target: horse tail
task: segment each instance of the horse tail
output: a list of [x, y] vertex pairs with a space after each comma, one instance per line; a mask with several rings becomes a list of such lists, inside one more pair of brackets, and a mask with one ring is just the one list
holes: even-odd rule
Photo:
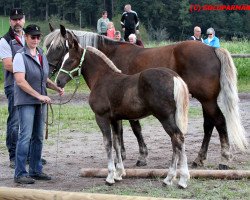
[[246, 137], [246, 133], [244, 128], [241, 122], [241, 120], [238, 103], [239, 101], [237, 85], [237, 71], [232, 58], [229, 52], [225, 49], [221, 48], [216, 48], [215, 52], [221, 63], [220, 86], [221, 88], [220, 95], [222, 102], [222, 110], [224, 114], [226, 121], [226, 126], [228, 134], [230, 144], [234, 147], [236, 146], [243, 151], [247, 149], [248, 143]]
[[187, 133], [188, 123], [188, 118], [189, 100], [189, 94], [187, 86], [185, 82], [178, 76], [174, 77], [174, 98], [176, 103], [176, 107], [175, 120], [178, 127], [184, 135], [185, 134]]

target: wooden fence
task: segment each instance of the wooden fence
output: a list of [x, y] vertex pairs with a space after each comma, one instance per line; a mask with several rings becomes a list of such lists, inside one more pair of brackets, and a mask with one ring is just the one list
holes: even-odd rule
[[0, 187], [0, 199], [3, 200], [23, 200], [27, 199], [32, 200], [171, 200], [168, 198], [157, 198], [151, 197], [131, 196], [120, 195], [102, 194], [87, 193], [79, 192], [66, 192], [60, 191], [44, 190], [32, 189], [18, 188]]

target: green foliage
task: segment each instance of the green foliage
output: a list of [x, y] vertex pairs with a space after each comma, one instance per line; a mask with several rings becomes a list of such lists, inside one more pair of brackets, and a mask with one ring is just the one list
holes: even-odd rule
[[[242, 37], [250, 38], [250, 27], [249, 18], [250, 14], [248, 11], [212, 10], [200, 10], [200, 12], [190, 12], [190, 5], [195, 4], [202, 6], [207, 5], [239, 5], [248, 4], [250, 0], [208, 0], [204, 1], [196, 0], [178, 0], [146, 0], [142, 1], [138, 0], [131, 2], [132, 10], [137, 12], [141, 24], [143, 24], [149, 35], [149, 40], [163, 38], [174, 40], [182, 40], [187, 38], [193, 34], [193, 27], [198, 25], [202, 28], [203, 34], [209, 26], [215, 28], [216, 34], [221, 38], [230, 39], [233, 37], [243, 38]], [[45, 0], [35, 1], [31, 0], [13, 1], [8, 1], [0, 0], [0, 15], [8, 16], [10, 8], [15, 7], [22, 7], [26, 15], [26, 19], [35, 21], [42, 20], [48, 20], [48, 17], [55, 16], [59, 19], [66, 20], [77, 26], [81, 24], [81, 28], [91, 27], [91, 29], [95, 30], [97, 20], [101, 17], [101, 13], [104, 9], [108, 11], [108, 17], [113, 20], [112, 18], [122, 14], [124, 10], [124, 5], [130, 2], [123, 0], [113, 0], [109, 1], [95, 0]], [[141, 38], [145, 39], [144, 34]]]
[[3, 36], [8, 30], [10, 26], [9, 23], [9, 18], [7, 17], [2, 17], [1, 15], [0, 22], [0, 28], [1, 26], [0, 31], [0, 36]]
[[[250, 58], [235, 58], [233, 59], [238, 72], [238, 82], [239, 90], [243, 92], [249, 91], [250, 87]], [[250, 43], [248, 40], [244, 40], [243, 38], [243, 40], [227, 42], [221, 42], [221, 45], [222, 47], [227, 49], [230, 53], [235, 54], [249, 54], [250, 44]]]

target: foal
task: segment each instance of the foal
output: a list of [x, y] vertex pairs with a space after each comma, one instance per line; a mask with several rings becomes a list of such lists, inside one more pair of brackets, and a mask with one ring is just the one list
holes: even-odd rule
[[[160, 122], [165, 130], [169, 135], [171, 139], [173, 151], [172, 159], [167, 177], [163, 180], [165, 185], [172, 185], [172, 180], [176, 175], [177, 164], [180, 159], [180, 178], [178, 185], [183, 188], [187, 188], [187, 182], [189, 175], [187, 160], [185, 152], [184, 135], [187, 131], [188, 105], [189, 101], [188, 90], [186, 84], [176, 73], [169, 69], [165, 68], [153, 68], [134, 75], [125, 75], [100, 51], [92, 47], [87, 47], [87, 50], [81, 48], [75, 39], [69, 45], [69, 52], [64, 61], [56, 79], [58, 86], [63, 87], [74, 76], [81, 72], [87, 84], [91, 91], [89, 98], [89, 103], [95, 115], [96, 121], [102, 131], [104, 143], [108, 159], [108, 175], [105, 182], [110, 185], [115, 183], [115, 180], [121, 180], [125, 173], [121, 155], [120, 136], [122, 128], [121, 122], [123, 119], [130, 120], [143, 118], [153, 114]], [[112, 149], [112, 145], [116, 152], [117, 164], [115, 167]]]

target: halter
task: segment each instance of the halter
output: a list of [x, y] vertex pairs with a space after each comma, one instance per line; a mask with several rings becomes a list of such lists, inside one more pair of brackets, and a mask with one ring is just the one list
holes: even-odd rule
[[[51, 73], [51, 76], [53, 76], [56, 72], [58, 69], [58, 65], [61, 61], [60, 59], [57, 63], [57, 64], [53, 64], [49, 62], [48, 64], [54, 68]], [[65, 41], [65, 42], [64, 44], [61, 40], [61, 42], [65, 48], [66, 53], [69, 49], [68, 40], [67, 38]], [[54, 40], [53, 39], [47, 51], [47, 55], [49, 53], [50, 49], [53, 45], [54, 44]]]
[[78, 71], [78, 77], [76, 78], [79, 78], [81, 74], [81, 67], [85, 57], [86, 49], [84, 49], [80, 62], [77, 68], [74, 69], [70, 71], [65, 70], [62, 68], [63, 66], [61, 67], [56, 77], [55, 82], [57, 82], [57, 79], [61, 71], [62, 72], [63, 72], [70, 76], [71, 79], [74, 79], [74, 76], [72, 74], [77, 71]]

